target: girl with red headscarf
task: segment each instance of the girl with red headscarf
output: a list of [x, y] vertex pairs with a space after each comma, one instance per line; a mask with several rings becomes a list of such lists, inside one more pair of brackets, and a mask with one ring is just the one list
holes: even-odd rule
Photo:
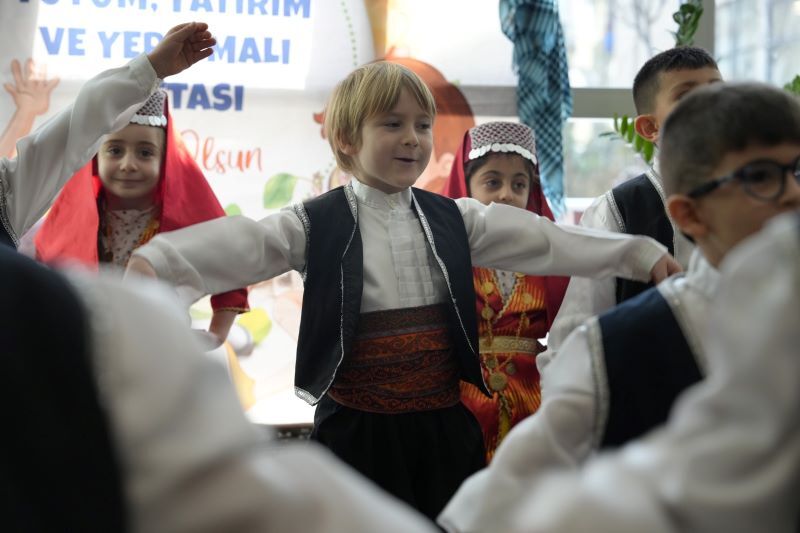
[[[186, 149], [171, 120], [165, 91], [160, 90], [155, 92], [133, 116], [126, 127], [105, 137], [97, 155], [71, 178], [56, 200], [35, 240], [37, 258], [42, 261], [73, 260], [96, 269], [99, 263], [109, 263], [124, 269], [134, 249], [146, 243], [156, 234], [173, 230], [226, 215], [199, 168]], [[237, 313], [248, 311], [247, 289], [240, 289], [211, 297], [214, 314], [209, 331], [221, 340], [225, 339]]]
[[[461, 382], [462, 401], [478, 419], [483, 431], [488, 461], [503, 438], [514, 425], [537, 410], [541, 399], [536, 356], [543, 348], [538, 339], [545, 337], [559, 309], [569, 278], [548, 276], [533, 276], [474, 266], [473, 278], [479, 324], [481, 365], [485, 380], [493, 394], [489, 399], [472, 384]], [[492, 202], [503, 203], [531, 211], [552, 220], [553, 216], [541, 189], [533, 130], [523, 124], [507, 122], [490, 122], [472, 128], [466, 132], [457, 153], [444, 194], [452, 198], [470, 196], [487, 205]]]

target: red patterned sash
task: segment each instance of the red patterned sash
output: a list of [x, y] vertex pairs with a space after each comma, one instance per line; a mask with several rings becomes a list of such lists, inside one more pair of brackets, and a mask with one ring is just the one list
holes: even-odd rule
[[335, 380], [328, 393], [337, 403], [364, 411], [389, 414], [431, 410], [457, 405], [460, 397], [458, 368], [452, 350], [451, 336], [444, 304], [360, 314], [359, 327], [352, 352], [341, 364]]

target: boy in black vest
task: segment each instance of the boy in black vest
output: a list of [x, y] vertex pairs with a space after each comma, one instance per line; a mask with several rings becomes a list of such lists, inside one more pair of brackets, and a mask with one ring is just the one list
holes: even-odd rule
[[224, 286], [242, 287], [294, 269], [304, 273], [305, 290], [298, 345], [295, 378], [296, 394], [317, 407], [313, 437], [374, 481], [429, 516], [434, 518], [466, 476], [484, 466], [481, 428], [459, 399], [459, 379], [466, 380], [488, 394], [479, 363], [471, 264], [531, 274], [623, 275], [644, 281], [680, 269], [664, 248], [651, 239], [561, 228], [529, 212], [505, 205], [484, 205], [470, 198], [454, 200], [411, 187], [430, 159], [435, 108], [430, 91], [414, 73], [400, 65], [380, 61], [357, 69], [336, 87], [326, 110], [325, 130], [340, 167], [356, 176], [349, 184], [256, 222], [240, 216], [161, 235], [135, 252], [128, 270], [165, 277], [190, 301]]
[[[675, 230], [665, 210], [665, 197], [660, 171], [661, 151], [657, 149], [651, 169], [644, 174], [626, 181], [595, 200], [582, 216], [580, 225], [609, 231], [650, 236], [665, 246], [684, 268], [688, 268], [693, 245]], [[703, 49], [692, 47], [675, 47], [653, 57], [645, 63], [636, 75], [633, 86], [633, 97], [637, 113], [634, 125], [639, 135], [659, 146], [661, 129], [668, 114], [681, 99], [694, 88], [721, 81], [721, 75], [713, 58]], [[568, 334], [586, 319], [602, 312], [640, 293], [653, 285], [616, 278], [592, 279], [573, 277], [560, 310], [548, 336], [548, 350], [540, 358], [540, 366], [545, 366], [559, 348]]]
[[[444, 521], [459, 525], [455, 530], [480, 530], [515, 502], [514, 483], [531, 483], [546, 470], [559, 466], [572, 467], [585, 461], [594, 449], [621, 446], [664, 423], [678, 396], [706, 373], [707, 322], [718, 285], [716, 269], [733, 248], [763, 227], [771, 218], [800, 209], [800, 104], [792, 94], [760, 84], [716, 85], [700, 89], [675, 108], [667, 122], [662, 148], [667, 210], [678, 228], [697, 243], [688, 275], [673, 277], [589, 321], [572, 333], [543, 375], [543, 398], [540, 410], [513, 430], [488, 469], [467, 481], [445, 511]], [[494, 487], [506, 487], [504, 498], [485, 504]], [[746, 329], [751, 323], [744, 321], [739, 326]]]
[[86, 82], [73, 105], [56, 115], [31, 134], [19, 140], [16, 146], [17, 156], [10, 159], [0, 157], [0, 244], [16, 248], [22, 235], [42, 217], [66, 181], [95, 154], [102, 136], [125, 125], [133, 114], [157, 88], [162, 78], [179, 73], [212, 53], [212, 47], [216, 42], [207, 30], [207, 24], [191, 22], [179, 25], [169, 30], [162, 41], [151, 51], [130, 61], [126, 66], [104, 72]]

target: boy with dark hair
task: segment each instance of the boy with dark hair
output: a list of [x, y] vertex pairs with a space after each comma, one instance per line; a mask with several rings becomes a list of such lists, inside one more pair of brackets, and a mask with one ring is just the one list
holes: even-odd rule
[[[615, 232], [650, 236], [666, 246], [684, 268], [688, 267], [693, 245], [676, 231], [665, 210], [665, 197], [659, 170], [662, 154], [657, 150], [653, 164], [645, 173], [619, 185], [595, 200], [582, 216], [580, 225]], [[640, 136], [660, 146], [660, 130], [668, 114], [685, 95], [696, 87], [722, 81], [715, 60], [703, 49], [692, 47], [677, 47], [658, 54], [645, 63], [636, 76], [633, 86], [633, 96], [637, 113], [634, 125]], [[600, 313], [644, 291], [653, 285], [619, 278], [592, 279], [573, 277], [558, 315], [550, 331], [547, 351], [540, 358], [540, 366], [545, 366], [558, 350], [568, 334], [587, 318]]]
[[[676, 108], [668, 118], [663, 143], [663, 173], [668, 212], [680, 230], [695, 240], [698, 247], [691, 262], [706, 260], [687, 275], [671, 278], [597, 318], [590, 319], [569, 337], [545, 373], [543, 402], [538, 414], [518, 425], [498, 451], [490, 468], [467, 480], [440, 519], [455, 531], [484, 530], [482, 521], [509, 515], [508, 510], [520, 503], [507, 495], [521, 493], [549, 468], [579, 464], [597, 447], [620, 446], [663, 424], [677, 397], [708, 371], [714, 378], [715, 354], [706, 349], [713, 341], [706, 328], [717, 286], [716, 269], [734, 246], [761, 229], [771, 218], [800, 208], [800, 103], [789, 93], [761, 84], [719, 85], [699, 90]], [[490, 500], [487, 496], [496, 492], [502, 486], [506, 498]], [[730, 531], [722, 526], [707, 531]], [[744, 330], [749, 322], [739, 321]]]

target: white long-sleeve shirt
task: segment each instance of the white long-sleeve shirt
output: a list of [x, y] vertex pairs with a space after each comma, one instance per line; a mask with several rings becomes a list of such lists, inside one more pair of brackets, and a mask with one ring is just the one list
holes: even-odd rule
[[[509, 517], [507, 510], [514, 507], [523, 496], [524, 488], [545, 472], [555, 467], [574, 468], [583, 463], [596, 447], [601, 427], [600, 413], [608, 406], [608, 396], [603, 394], [604, 366], [597, 363], [593, 349], [590, 328], [584, 324], [572, 333], [542, 374], [542, 400], [539, 410], [514, 428], [499, 448], [491, 464], [465, 481], [441, 515], [440, 522], [451, 530], [463, 532], [501, 530]], [[701, 369], [705, 367], [704, 333], [709, 309], [718, 285], [719, 274], [703, 257], [699, 251], [694, 252], [687, 275], [674, 276], [661, 283], [657, 288], [669, 303]]]
[[723, 263], [719, 294], [711, 308], [710, 327], [705, 338], [709, 377], [679, 398], [667, 425], [613, 453], [600, 454], [579, 471], [553, 470], [514, 488], [525, 493], [507, 512], [510, 516], [504, 529], [487, 528], [483, 531], [628, 533], [638, 532], [659, 533], [789, 533], [797, 530], [800, 485], [800, 336], [800, 236], [796, 214], [776, 219], [767, 229], [733, 251]]
[[[594, 279], [576, 276], [571, 279], [557, 316], [549, 331], [548, 342], [548, 350], [538, 357], [537, 364], [543, 369], [561, 346], [568, 335], [590, 317], [598, 315], [616, 305], [616, 279], [612, 277], [595, 277]], [[609, 192], [597, 198], [586, 210], [581, 217], [580, 226], [620, 233], [624, 232], [617, 219], [614, 206], [609, 197]], [[694, 245], [673, 226], [674, 237], [673, 242], [674, 256], [684, 269], [688, 268]], [[664, 202], [665, 198], [657, 163], [646, 174]]]
[[67, 180], [95, 155], [103, 135], [120, 129], [126, 125], [132, 115], [158, 86], [159, 82], [147, 56], [142, 54], [122, 67], [105, 71], [85, 83], [73, 104], [50, 119], [33, 132], [16, 142], [17, 158], [0, 158], [0, 222], [16, 242], [46, 211]]
[[108, 415], [112, 440], [121, 463], [123, 488], [132, 531], [151, 533], [189, 533], [282, 531], [369, 533], [377, 531], [427, 533], [434, 530], [431, 523], [403, 503], [392, 498], [320, 447], [312, 444], [276, 444], [265, 441], [245, 416], [224, 367], [204, 355], [169, 291], [152, 283], [135, 283], [123, 286], [116, 278], [73, 273], [68, 277], [88, 309], [93, 369], [97, 379], [101, 403]]
[[[473, 264], [529, 274], [574, 274], [588, 276], [617, 276], [641, 280], [649, 280], [652, 267], [667, 250], [653, 239], [606, 233], [588, 229], [558, 226], [547, 219], [521, 209], [499, 204], [484, 205], [470, 197], [456, 200], [466, 228]], [[214, 220], [172, 232], [160, 234], [132, 254], [147, 259], [160, 277], [174, 284], [186, 304], [204, 295], [223, 292], [274, 277], [291, 269], [302, 271], [305, 263], [306, 236], [302, 223], [291, 207], [257, 221], [239, 216]], [[447, 301], [447, 287], [427, 244], [419, 221], [412, 210], [413, 192], [409, 189], [389, 195], [353, 179], [351, 186], [357, 198], [359, 225], [365, 259], [361, 312], [425, 305]], [[339, 259], [331, 257], [332, 265]]]

